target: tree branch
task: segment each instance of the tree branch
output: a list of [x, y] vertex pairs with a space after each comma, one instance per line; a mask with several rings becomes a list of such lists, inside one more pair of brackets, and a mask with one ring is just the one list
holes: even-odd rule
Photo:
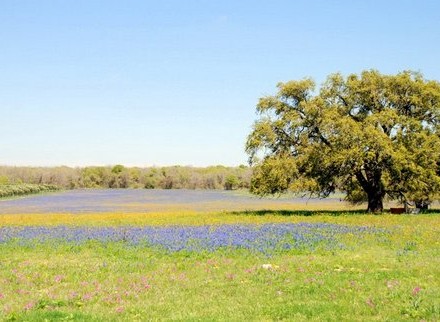
[[364, 176], [360, 170], [358, 171], [356, 171], [355, 175], [359, 183], [365, 192], [367, 192], [369, 191], [371, 187], [367, 180]]

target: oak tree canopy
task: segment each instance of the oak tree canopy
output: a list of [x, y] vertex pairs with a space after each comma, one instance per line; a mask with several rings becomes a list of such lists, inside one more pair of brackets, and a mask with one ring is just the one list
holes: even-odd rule
[[247, 139], [246, 150], [254, 167], [250, 191], [260, 195], [281, 193], [286, 191], [307, 192], [324, 198], [337, 191], [343, 191], [350, 202], [368, 201], [368, 212], [382, 212], [384, 198], [415, 202], [420, 206], [425, 206], [439, 195], [440, 187], [440, 82], [426, 79], [418, 72], [406, 71], [393, 75], [384, 75], [374, 69], [345, 77], [338, 73], [330, 75], [320, 89], [316, 90], [314, 81], [309, 78], [277, 84], [278, 92], [274, 95], [261, 98], [257, 106], [259, 117]]

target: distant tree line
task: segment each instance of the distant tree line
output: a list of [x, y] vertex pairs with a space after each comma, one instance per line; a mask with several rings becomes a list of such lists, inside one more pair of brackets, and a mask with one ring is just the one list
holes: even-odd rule
[[126, 167], [121, 165], [103, 166], [79, 167], [75, 168], [63, 166], [59, 167], [22, 167], [0, 166], [0, 185], [9, 185], [25, 183], [30, 184], [40, 184], [55, 185], [64, 189], [91, 188], [134, 188], [157, 189], [224, 189], [228, 190], [241, 189], [249, 189], [252, 169], [243, 165], [236, 167], [215, 166], [205, 167], [176, 166], [160, 167]]

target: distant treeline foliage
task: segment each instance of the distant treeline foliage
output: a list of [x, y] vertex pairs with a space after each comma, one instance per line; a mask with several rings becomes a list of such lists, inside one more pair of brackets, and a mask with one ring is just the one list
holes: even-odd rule
[[136, 167], [126, 167], [122, 165], [113, 166], [98, 166], [78, 168], [64, 167], [22, 167], [0, 166], [0, 185], [25, 183], [54, 185], [64, 189], [87, 188], [132, 188], [163, 189], [223, 189], [230, 190], [242, 188], [249, 188], [251, 173], [252, 169], [244, 165], [237, 167], [213, 166], [202, 168], [183, 166], [155, 167], [142, 168]]
[[23, 184], [0, 184], [0, 198], [9, 197], [19, 196], [39, 193], [59, 190], [58, 186], [51, 184], [33, 184], [25, 183], [27, 184], [21, 183]]

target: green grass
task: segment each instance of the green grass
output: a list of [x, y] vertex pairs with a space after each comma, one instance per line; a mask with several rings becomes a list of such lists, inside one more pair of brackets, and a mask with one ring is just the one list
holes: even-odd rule
[[[55, 244], [23, 245], [18, 241], [0, 244], [0, 315], [2, 320], [31, 321], [126, 321], [165, 320], [242, 321], [246, 320], [343, 321], [440, 321], [440, 214], [395, 216], [389, 215], [376, 216], [363, 214], [301, 216], [271, 213], [266, 218], [264, 212], [223, 214], [226, 221], [247, 222], [253, 218], [258, 222], [280, 220], [284, 222], [329, 222], [354, 225], [369, 225], [388, 228], [392, 233], [373, 235], [360, 239], [355, 236], [347, 236], [344, 240], [349, 247], [343, 250], [276, 253], [270, 256], [243, 250], [224, 250], [211, 253], [165, 253], [151, 248], [128, 246], [121, 243], [100, 244], [92, 241], [83, 245]], [[222, 214], [210, 217], [214, 223], [221, 223]], [[194, 223], [190, 214], [187, 224]], [[271, 268], [263, 268], [263, 264], [270, 264]]]

